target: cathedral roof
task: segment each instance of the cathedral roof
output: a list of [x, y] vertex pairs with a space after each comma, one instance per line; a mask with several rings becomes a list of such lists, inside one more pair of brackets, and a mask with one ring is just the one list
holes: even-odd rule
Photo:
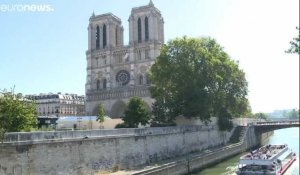
[[112, 19], [120, 23], [121, 23], [121, 19], [116, 16], [115, 15], [111, 13], [107, 13], [99, 15], [95, 15], [94, 12], [90, 18], [90, 21], [94, 21], [104, 19]]
[[132, 8], [132, 13], [135, 12], [141, 12], [149, 10], [153, 10], [160, 15], [161, 15], [160, 9], [159, 11], [154, 5], [152, 1], [153, 0], [150, 0], [149, 4], [144, 6], [136, 7]]

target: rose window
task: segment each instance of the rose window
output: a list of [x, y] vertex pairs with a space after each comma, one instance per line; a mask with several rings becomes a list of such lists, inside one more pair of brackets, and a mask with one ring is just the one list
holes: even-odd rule
[[124, 86], [124, 85], [128, 84], [130, 79], [130, 75], [128, 71], [124, 70], [120, 70], [117, 74], [116, 77], [116, 81]]

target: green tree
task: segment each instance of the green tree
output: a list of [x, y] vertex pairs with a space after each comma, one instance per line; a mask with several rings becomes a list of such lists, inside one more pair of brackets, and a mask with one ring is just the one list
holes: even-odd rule
[[[244, 72], [239, 69], [238, 65], [235, 61], [231, 60], [227, 53], [224, 52], [222, 47], [213, 39], [209, 38], [193, 38], [183, 37], [170, 41], [162, 47], [160, 55], [151, 69], [151, 79], [152, 85], [150, 89], [152, 97], [155, 99], [159, 108], [164, 110], [164, 116], [169, 116], [173, 121], [177, 116], [182, 115], [189, 118], [194, 117], [201, 119], [203, 121], [210, 121], [210, 116], [215, 116], [222, 120], [221, 124], [234, 117], [238, 117], [248, 112], [249, 104], [246, 97], [248, 90]], [[154, 120], [159, 120], [161, 117], [156, 114]], [[232, 126], [229, 123], [228, 127]]]
[[255, 118], [259, 120], [268, 120], [269, 118], [268, 114], [260, 112], [259, 113], [255, 113], [254, 115], [254, 119]]
[[163, 102], [162, 100], [156, 100], [152, 105], [152, 113], [154, 117], [151, 123], [151, 126], [154, 127], [172, 126], [176, 125], [175, 123], [169, 115], [168, 115], [166, 107]]
[[293, 109], [289, 112], [288, 113], [288, 118], [291, 119], [299, 119], [299, 110], [295, 109]]
[[296, 28], [298, 32], [298, 36], [292, 39], [294, 40], [290, 41], [290, 48], [285, 52], [288, 53], [293, 53], [300, 54], [300, 44], [299, 46], [300, 42], [300, 30], [297, 26]]
[[[144, 125], [144, 126], [149, 123], [150, 117], [150, 113], [147, 109], [144, 103], [141, 98], [137, 97], [132, 97], [129, 102], [127, 108], [124, 113], [124, 117], [123, 118], [124, 124], [120, 125], [122, 126], [130, 128], [137, 128], [139, 124]], [[119, 127], [118, 125], [117, 127]]]
[[96, 121], [97, 121], [101, 124], [103, 124], [103, 123], [105, 119], [105, 111], [103, 106], [101, 102], [99, 105], [99, 109]]
[[9, 92], [5, 90], [3, 90], [0, 94], [0, 139], [3, 139], [6, 132], [12, 132], [27, 131], [37, 126], [37, 121], [36, 106], [35, 102], [31, 101], [31, 100], [21, 96], [20, 94], [18, 95], [14, 94], [14, 91]]

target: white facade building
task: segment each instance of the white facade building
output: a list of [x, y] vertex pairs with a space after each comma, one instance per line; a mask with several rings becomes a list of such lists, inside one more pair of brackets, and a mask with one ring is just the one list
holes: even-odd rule
[[37, 113], [39, 117], [54, 117], [69, 116], [84, 115], [85, 113], [85, 101], [84, 96], [79, 96], [75, 94], [63, 94], [59, 93], [55, 94], [49, 93], [50, 94], [30, 95], [27, 97], [35, 101], [37, 105]]
[[94, 14], [89, 18], [88, 33], [88, 49], [86, 53], [87, 64], [86, 91], [86, 115], [97, 115], [99, 103], [103, 104], [107, 115], [113, 118], [119, 118], [123, 114], [126, 104], [132, 96], [138, 96], [142, 98], [150, 109], [153, 100], [148, 89], [150, 83], [149, 81], [148, 72], [152, 64], [154, 64], [155, 60], [160, 53], [160, 49], [164, 41], [164, 22], [160, 12], [150, 0], [149, 5], [133, 8], [128, 20], [129, 24], [129, 45], [123, 45], [123, 29], [121, 20], [111, 13], [99, 15]]

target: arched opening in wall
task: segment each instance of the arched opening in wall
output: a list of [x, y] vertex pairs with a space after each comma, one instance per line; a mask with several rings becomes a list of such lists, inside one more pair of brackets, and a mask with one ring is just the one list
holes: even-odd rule
[[145, 20], [145, 41], [148, 41], [149, 39], [149, 30], [148, 21], [148, 17], [146, 17]]
[[106, 89], [107, 87], [107, 80], [105, 78], [103, 81], [103, 89]]
[[100, 47], [100, 29], [98, 25], [97, 24], [96, 31], [96, 49], [99, 49]]
[[144, 104], [146, 109], [147, 109], [147, 111], [151, 112], [152, 110], [150, 106], [147, 102], [143, 101]]
[[109, 117], [114, 118], [121, 118], [123, 115], [125, 111], [126, 107], [126, 103], [120, 100], [116, 102], [115, 102], [110, 111]]
[[143, 75], [140, 75], [139, 78], [139, 85], [143, 85]]
[[137, 56], [138, 60], [141, 60], [142, 58], [141, 50], [137, 50]]
[[[92, 111], [92, 115], [95, 116], [97, 116], [99, 112], [99, 107], [100, 103], [94, 107]], [[107, 114], [106, 110], [104, 108], [105, 114]], [[102, 105], [104, 106], [103, 102]]]
[[142, 40], [142, 36], [141, 25], [141, 20], [142, 19], [138, 18], [138, 42], [139, 44]]
[[145, 51], [145, 59], [150, 59], [149, 52], [149, 50], [147, 48]]
[[147, 72], [146, 77], [146, 84], [149, 85], [151, 84], [151, 81], [150, 76]]
[[96, 85], [96, 89], [99, 90], [100, 88], [100, 80], [97, 80]]
[[105, 48], [107, 44], [106, 30], [106, 26], [104, 23], [103, 28], [103, 48]]
[[115, 36], [116, 40], [116, 46], [118, 46], [118, 27], [116, 26]]
[[97, 57], [95, 58], [96, 62], [96, 67], [100, 66], [99, 65], [99, 58]]

